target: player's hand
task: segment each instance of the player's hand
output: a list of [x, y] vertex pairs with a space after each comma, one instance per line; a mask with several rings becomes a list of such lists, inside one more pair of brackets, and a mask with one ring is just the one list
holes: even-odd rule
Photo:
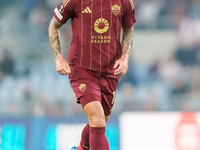
[[122, 76], [122, 75], [126, 74], [126, 73], [128, 69], [128, 58], [125, 56], [123, 56], [115, 62], [114, 67], [115, 69], [116, 67], [115, 73], [114, 71], [114, 75], [118, 75]]
[[62, 56], [59, 56], [55, 58], [56, 66], [56, 71], [61, 75], [66, 75], [72, 72], [71, 71], [71, 70], [68, 63], [67, 62]]

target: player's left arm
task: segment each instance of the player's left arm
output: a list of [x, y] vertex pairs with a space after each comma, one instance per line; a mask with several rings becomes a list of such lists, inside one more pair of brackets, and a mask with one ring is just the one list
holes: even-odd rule
[[126, 73], [128, 69], [128, 62], [129, 58], [133, 43], [133, 37], [134, 39], [133, 34], [134, 30], [133, 26], [130, 28], [123, 28], [123, 32], [122, 47], [122, 54], [121, 58], [116, 61], [114, 65], [114, 68], [117, 68], [114, 73], [115, 75], [119, 75], [121, 76], [125, 74], [126, 74]]

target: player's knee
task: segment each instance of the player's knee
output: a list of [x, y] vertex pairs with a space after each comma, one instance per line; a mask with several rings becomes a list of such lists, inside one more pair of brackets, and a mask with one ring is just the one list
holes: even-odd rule
[[101, 116], [93, 115], [89, 121], [90, 122], [90, 126], [93, 127], [105, 127], [106, 125], [106, 121], [104, 116]]

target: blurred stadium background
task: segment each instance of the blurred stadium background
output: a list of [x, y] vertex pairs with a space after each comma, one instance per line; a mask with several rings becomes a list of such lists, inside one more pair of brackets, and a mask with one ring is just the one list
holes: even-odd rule
[[[134, 44], [127, 74], [122, 77], [118, 86], [116, 100], [111, 119], [108, 123], [107, 134], [112, 150], [161, 150], [200, 150], [200, 116], [197, 111], [200, 111], [200, 0], [134, 0], [136, 19]], [[55, 64], [48, 39], [47, 27], [52, 15], [52, 11], [61, 0], [0, 0], [0, 150], [67, 150], [74, 144], [78, 144], [80, 136], [80, 132], [87, 119], [84, 115], [81, 107], [75, 103], [75, 97], [70, 87], [67, 76], [59, 76], [55, 69]], [[61, 30], [63, 56], [67, 57], [67, 53], [71, 40], [72, 32], [71, 34], [70, 20]], [[128, 148], [129, 144], [133, 144], [132, 149]], [[161, 141], [159, 144], [157, 140]]]

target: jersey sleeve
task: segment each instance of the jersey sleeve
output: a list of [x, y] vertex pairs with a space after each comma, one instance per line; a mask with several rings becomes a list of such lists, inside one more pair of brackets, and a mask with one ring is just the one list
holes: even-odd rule
[[134, 8], [134, 4], [132, 0], [124, 0], [124, 10], [122, 20], [122, 27], [124, 28], [128, 28], [132, 27], [135, 22], [136, 22]]
[[53, 14], [57, 21], [61, 23], [62, 24], [66, 23], [68, 19], [73, 17], [75, 13], [75, 9], [76, 1], [74, 0], [63, 0], [62, 3], [61, 3], [53, 10]]

